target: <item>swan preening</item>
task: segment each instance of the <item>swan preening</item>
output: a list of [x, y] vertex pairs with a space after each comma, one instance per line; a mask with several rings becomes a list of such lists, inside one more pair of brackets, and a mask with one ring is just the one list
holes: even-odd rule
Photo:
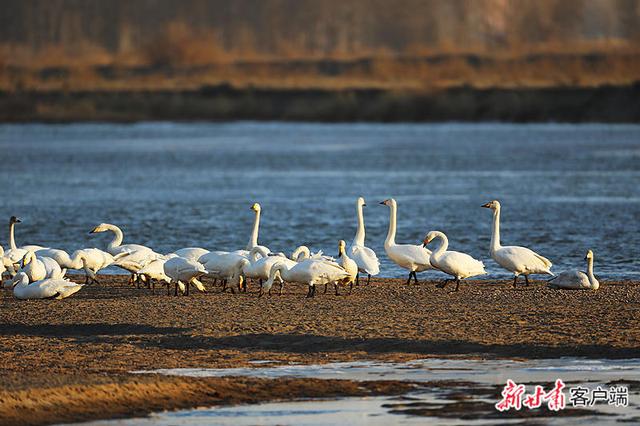
[[556, 277], [549, 280], [549, 287], [555, 289], [577, 289], [575, 290], [588, 289], [597, 290], [599, 287], [599, 282], [596, 278], [593, 271], [594, 261], [594, 254], [592, 250], [588, 250], [584, 260], [587, 261], [587, 271], [585, 272], [577, 270], [565, 271], [561, 273]]
[[[86, 278], [85, 283], [98, 282], [96, 277], [100, 270], [113, 264], [132, 273], [130, 281], [138, 284], [143, 281], [154, 290], [154, 280], [166, 283], [168, 293], [171, 284], [175, 284], [175, 293], [188, 294], [192, 285], [202, 292], [206, 289], [200, 278], [207, 277], [222, 281], [223, 286], [247, 291], [247, 279], [258, 280], [260, 284], [260, 297], [265, 291], [270, 292], [275, 281], [279, 282], [281, 294], [285, 281], [308, 285], [308, 298], [315, 295], [317, 285], [334, 285], [338, 294], [338, 285], [349, 285], [351, 290], [360, 273], [367, 273], [367, 284], [371, 277], [379, 274], [379, 261], [374, 251], [365, 246], [365, 230], [363, 208], [366, 204], [364, 198], [359, 197], [356, 202], [357, 231], [350, 247], [341, 238], [338, 243], [338, 255], [335, 260], [318, 252], [312, 254], [308, 247], [299, 245], [288, 259], [283, 253], [274, 254], [265, 246], [258, 244], [261, 206], [255, 202], [251, 208], [255, 214], [253, 226], [247, 246], [243, 249], [232, 251], [209, 250], [201, 247], [188, 247], [163, 255], [144, 245], [138, 244], [123, 244], [124, 234], [118, 226], [107, 223], [98, 224], [90, 233], [113, 232], [113, 237], [104, 250], [94, 248], [78, 249], [70, 255], [64, 250], [33, 245], [17, 246], [15, 239], [15, 225], [21, 221], [13, 215], [9, 222], [9, 249], [5, 251], [0, 245], [0, 275], [7, 273], [14, 279], [4, 282], [5, 287], [13, 288], [17, 298], [63, 298], [78, 291], [81, 287], [64, 279], [65, 272], [70, 269], [84, 271]], [[452, 277], [437, 287], [445, 287], [449, 281], [456, 281], [455, 291], [459, 290], [460, 280], [486, 274], [484, 264], [465, 253], [448, 250], [448, 237], [440, 231], [431, 231], [425, 237], [422, 244], [396, 244], [397, 202], [391, 198], [380, 203], [389, 207], [389, 226], [384, 246], [387, 255], [395, 264], [409, 271], [408, 285], [412, 279], [417, 283], [417, 273], [431, 269], [438, 270]], [[500, 240], [500, 203], [494, 200], [481, 206], [493, 210], [493, 224], [489, 254], [501, 267], [513, 273], [515, 286], [519, 276], [524, 275], [527, 286], [529, 274], [552, 274], [550, 260], [525, 247], [515, 246], [502, 246]], [[600, 286], [593, 273], [593, 251], [587, 252], [587, 272], [575, 271], [564, 272], [548, 283], [551, 288], [596, 289]], [[433, 252], [425, 248], [434, 240], [441, 241]]]
[[454, 291], [458, 291], [460, 280], [480, 275], [486, 274], [483, 263], [473, 258], [467, 254], [455, 251], [448, 251], [448, 238], [444, 233], [437, 231], [431, 231], [425, 237], [423, 243], [425, 247], [435, 239], [441, 239], [440, 245], [431, 253], [430, 260], [431, 264], [439, 270], [453, 277], [453, 279], [445, 280], [445, 282], [436, 286], [444, 288], [448, 282], [452, 280], [456, 281], [456, 286]]
[[490, 245], [490, 255], [500, 266], [514, 274], [513, 286], [515, 288], [519, 275], [524, 275], [526, 285], [529, 285], [528, 276], [532, 274], [545, 274], [554, 275], [550, 270], [553, 263], [544, 257], [525, 247], [515, 246], [502, 246], [500, 242], [500, 214], [501, 206], [497, 199], [481, 206], [482, 207], [491, 209], [493, 212], [493, 218], [492, 233]]

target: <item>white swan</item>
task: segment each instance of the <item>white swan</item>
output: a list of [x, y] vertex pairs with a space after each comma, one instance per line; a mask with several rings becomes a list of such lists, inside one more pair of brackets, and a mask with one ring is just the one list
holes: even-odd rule
[[203, 248], [195, 247], [190, 247], [186, 248], [182, 248], [171, 253], [183, 258], [191, 260], [196, 261], [202, 256], [210, 252], [208, 250]]
[[334, 283], [336, 296], [338, 293], [338, 283], [350, 286], [350, 294], [352, 290], [353, 285], [356, 280], [359, 271], [357, 263], [347, 255], [346, 248], [346, 244], [344, 240], [340, 240], [338, 250], [338, 257], [336, 263], [342, 267], [348, 274], [349, 276], [339, 282]]
[[[276, 263], [272, 268], [270, 272], [269, 278], [264, 285], [265, 288], [270, 288], [278, 275], [285, 281], [299, 283], [307, 285], [309, 289], [306, 297], [315, 297], [316, 285], [328, 284], [342, 281], [349, 277], [349, 273], [334, 262], [328, 262], [320, 260], [307, 259], [289, 268], [284, 263]], [[262, 287], [259, 295], [262, 295]]]
[[[425, 246], [438, 237], [442, 241], [436, 250], [431, 252], [430, 261], [434, 267], [443, 272], [454, 277], [456, 283], [456, 287], [454, 291], [458, 291], [460, 280], [471, 277], [486, 274], [483, 262], [475, 259], [467, 254], [455, 251], [448, 251], [448, 238], [444, 233], [437, 231], [431, 231], [425, 237], [423, 243]], [[444, 288], [448, 282], [453, 280], [447, 280], [443, 283], [436, 286], [440, 288]]]
[[587, 263], [587, 272], [575, 270], [571, 271], [565, 271], [561, 273], [556, 277], [549, 280], [549, 287], [555, 289], [588, 289], [597, 290], [599, 287], [599, 282], [596, 278], [593, 271], [594, 259], [594, 253], [589, 249], [584, 259]]
[[[367, 275], [367, 284], [369, 284], [370, 278], [379, 274], [379, 269], [380, 263], [375, 252], [371, 249], [365, 246], [365, 228], [363, 214], [363, 208], [366, 204], [363, 197], [359, 197], [356, 203], [356, 208], [358, 224], [357, 231], [350, 248], [349, 249], [349, 255], [357, 264], [359, 272], [366, 273]], [[356, 283], [358, 283], [359, 276], [356, 276]]]
[[430, 261], [431, 251], [425, 248], [421, 245], [403, 244], [396, 244], [395, 240], [396, 232], [397, 208], [397, 202], [393, 199], [388, 199], [379, 203], [390, 207], [390, 220], [388, 233], [384, 245], [386, 253], [391, 260], [399, 266], [410, 271], [407, 283], [408, 285], [411, 281], [412, 276], [416, 284], [418, 283], [416, 272], [421, 272], [432, 268]]
[[11, 216], [9, 222], [9, 250], [3, 253], [2, 262], [11, 275], [14, 275], [20, 262], [29, 250], [37, 251], [36, 250], [44, 249], [44, 247], [35, 245], [27, 245], [19, 247], [16, 245], [15, 238], [15, 224], [22, 221], [15, 216]]
[[524, 275], [526, 284], [529, 285], [528, 275], [533, 274], [545, 274], [554, 275], [550, 270], [553, 263], [544, 257], [525, 247], [515, 246], [501, 246], [500, 241], [500, 211], [501, 207], [499, 201], [495, 200], [480, 206], [493, 210], [493, 219], [492, 234], [490, 246], [490, 255], [501, 267], [513, 273], [514, 277], [513, 286], [515, 287], [519, 275]]
[[204, 286], [198, 279], [199, 278], [207, 273], [207, 271], [203, 265], [196, 261], [175, 256], [169, 259], [163, 264], [164, 273], [170, 278], [170, 281], [167, 285], [168, 294], [171, 282], [175, 282], [175, 295], [178, 296], [178, 286], [184, 294], [189, 295], [189, 289], [192, 284], [200, 291], [205, 293], [206, 289]]
[[107, 252], [96, 248], [86, 248], [77, 250], [71, 255], [72, 269], [81, 270], [85, 271], [85, 283], [93, 282], [99, 285], [99, 282], [96, 277], [99, 271], [111, 265], [117, 265], [117, 263], [122, 258], [127, 256], [127, 253], [121, 253], [114, 256]]
[[171, 253], [150, 262], [138, 271], [137, 272], [138, 275], [145, 277], [148, 283], [152, 285], [152, 290], [155, 291], [155, 283], [153, 283], [153, 280], [159, 281], [163, 281], [170, 284], [171, 278], [164, 273], [164, 265], [166, 261], [174, 257], [179, 257], [175, 254]]
[[4, 264], [4, 249], [0, 244], [0, 282], [2, 279], [2, 277], [5, 272], [6, 272], [6, 268]]
[[94, 228], [90, 233], [91, 234], [110, 231], [114, 233], [114, 238], [108, 245], [106, 251], [114, 256], [123, 253], [127, 253], [127, 255], [120, 258], [115, 265], [130, 272], [131, 276], [129, 282], [133, 283], [137, 282], [137, 276], [136, 272], [150, 262], [162, 256], [155, 252], [150, 248], [143, 245], [135, 244], [122, 244], [124, 236], [122, 230], [118, 227], [112, 224], [102, 223]]
[[28, 250], [21, 263], [21, 268], [18, 272], [24, 272], [28, 277], [30, 282], [35, 282], [50, 278], [53, 279], [63, 279], [67, 269], [61, 269], [58, 263], [53, 259], [46, 257], [37, 257], [34, 251]]
[[46, 248], [34, 251], [37, 257], [48, 257], [54, 260], [59, 264], [61, 268], [72, 269], [79, 269], [78, 266], [67, 252], [61, 249]]
[[77, 292], [82, 288], [82, 284], [78, 284], [64, 279], [46, 279], [29, 284], [29, 277], [23, 272], [19, 272], [14, 278], [15, 285], [13, 289], [14, 296], [19, 299], [62, 299], [68, 297]]
[[232, 285], [231, 289], [233, 293], [233, 285], [237, 285], [241, 289], [246, 290], [246, 285], [244, 285], [244, 277], [242, 271], [250, 262], [245, 256], [236, 253], [216, 252], [210, 252], [199, 258], [197, 261], [203, 265], [207, 272], [207, 276], [217, 279], [223, 280], [223, 292], [226, 288], [228, 283]]
[[[261, 207], [259, 203], [254, 203], [251, 208], [255, 213], [254, 223], [251, 236], [246, 248], [247, 251], [249, 251], [253, 248], [259, 246], [258, 242], [259, 230]], [[265, 248], [267, 252], [270, 252], [269, 248], [264, 246], [260, 246]]]

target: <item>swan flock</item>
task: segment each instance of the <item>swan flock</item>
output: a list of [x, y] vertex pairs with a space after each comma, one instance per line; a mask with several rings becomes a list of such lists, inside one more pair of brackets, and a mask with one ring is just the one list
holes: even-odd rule
[[[17, 246], [14, 227], [22, 221], [13, 215], [9, 221], [9, 247], [6, 251], [0, 245], [0, 275], [3, 279], [3, 287], [12, 291], [17, 299], [61, 299], [75, 294], [86, 284], [98, 282], [98, 271], [110, 266], [118, 267], [130, 273], [129, 282], [137, 286], [145, 285], [155, 290], [155, 283], [166, 285], [168, 294], [174, 285], [174, 295], [183, 294], [188, 295], [192, 286], [199, 292], [207, 291], [201, 279], [208, 277], [222, 284], [224, 290], [247, 291], [247, 280], [259, 283], [259, 297], [266, 293], [271, 294], [272, 285], [277, 282], [281, 294], [285, 283], [298, 283], [308, 287], [307, 297], [315, 297], [317, 285], [334, 285], [336, 295], [339, 287], [359, 285], [360, 274], [366, 274], [366, 284], [370, 284], [370, 277], [380, 274], [380, 263], [375, 252], [365, 244], [365, 230], [363, 209], [366, 205], [364, 198], [359, 197], [356, 202], [357, 231], [349, 247], [343, 239], [338, 242], [338, 255], [335, 259], [320, 252], [312, 253], [308, 247], [302, 245], [296, 248], [289, 257], [283, 253], [273, 253], [268, 247], [258, 244], [261, 208], [256, 202], [250, 207], [254, 214], [254, 223], [247, 247], [233, 251], [210, 250], [199, 247], [187, 247], [163, 255], [144, 245], [124, 243], [124, 233], [118, 226], [103, 222], [91, 229], [90, 234], [110, 233], [114, 236], [104, 249], [92, 248], [80, 248], [70, 255], [63, 250], [35, 245]], [[443, 288], [452, 281], [456, 284], [454, 291], [458, 291], [461, 280], [486, 274], [484, 263], [463, 252], [449, 250], [449, 240], [445, 233], [436, 230], [428, 231], [421, 244], [396, 244], [396, 234], [398, 207], [396, 200], [391, 198], [379, 203], [389, 208], [388, 232], [384, 243], [385, 255], [398, 266], [408, 271], [407, 285], [418, 282], [417, 273], [429, 270], [439, 271], [450, 276], [436, 287]], [[529, 275], [542, 274], [553, 275], [547, 287], [555, 289], [599, 289], [599, 283], [593, 272], [594, 253], [590, 250], [586, 254], [587, 272], [567, 271], [556, 276], [551, 272], [552, 262], [530, 249], [522, 246], [502, 246], [500, 239], [500, 203], [495, 200], [480, 206], [492, 210], [493, 216], [489, 255], [497, 265], [513, 274], [513, 288], [520, 276], [524, 276], [525, 285], [529, 285]], [[68, 270], [84, 271], [86, 283], [77, 284], [65, 277]]]

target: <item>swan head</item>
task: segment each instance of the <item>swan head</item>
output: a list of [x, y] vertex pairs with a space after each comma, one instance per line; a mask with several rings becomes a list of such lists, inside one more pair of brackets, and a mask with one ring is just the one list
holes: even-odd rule
[[438, 236], [436, 231], [430, 231], [425, 237], [423, 241], [423, 247], [425, 247]]
[[366, 203], [364, 198], [363, 197], [359, 197], [357, 200], [357, 206], [360, 207], [366, 206]]
[[395, 205], [396, 205], [396, 201], [392, 198], [388, 199], [387, 199], [381, 202], [380, 203], [380, 204], [385, 205], [391, 207]]
[[11, 216], [10, 219], [9, 223], [11, 224], [20, 223], [21, 223], [21, 221], [18, 217], [14, 216]]
[[95, 233], [99, 233], [108, 231], [108, 224], [102, 223], [92, 229], [89, 233], [91, 234]]
[[346, 243], [344, 240], [340, 240], [338, 246], [338, 256], [336, 257], [340, 258], [345, 252], [346, 248]]
[[595, 259], [594, 258], [594, 254], [592, 250], [588, 250], [586, 254], [584, 260], [586, 261]]
[[261, 207], [259, 203], [254, 203], [251, 208], [254, 212], [259, 212], [261, 211]]
[[495, 211], [495, 210], [499, 210], [501, 206], [500, 205], [499, 201], [495, 200], [494, 200], [482, 205], [481, 207], [486, 208], [488, 208]]

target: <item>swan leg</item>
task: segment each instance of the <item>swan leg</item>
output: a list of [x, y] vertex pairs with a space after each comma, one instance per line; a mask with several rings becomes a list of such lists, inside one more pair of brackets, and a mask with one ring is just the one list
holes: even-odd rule
[[174, 296], [178, 296], [178, 281], [176, 281], [175, 286], [175, 291]]
[[356, 284], [354, 285], [359, 286], [359, 271], [356, 276]]
[[408, 279], [406, 283], [408, 286], [411, 282], [411, 278], [412, 278], [413, 271], [410, 271]]
[[338, 285], [337, 283], [334, 283], [335, 295], [338, 296], [339, 296]]
[[350, 283], [350, 287], [349, 294], [352, 294], [353, 286], [354, 284], [352, 280]]
[[329, 284], [325, 283], [324, 293], [322, 294], [326, 294], [327, 293], [327, 289], [328, 285]]
[[453, 280], [449, 279], [445, 279], [443, 282], [436, 284], [436, 287], [439, 288], [445, 288], [447, 284], [451, 281]]
[[529, 284], [528, 275], [525, 275], [525, 286], [529, 286]]
[[190, 293], [191, 280], [190, 282], [189, 280], [186, 284], [186, 288], [185, 295], [187, 295], [187, 297]]
[[516, 288], [516, 285], [518, 278], [517, 274], [516, 276], [514, 276], [513, 284], [513, 288]]
[[457, 292], [459, 290], [460, 280], [458, 279], [456, 279], [456, 286], [454, 290], [453, 291], [453, 292]]
[[280, 281], [280, 286], [279, 295], [282, 295], [283, 291], [284, 283], [283, 281]]
[[152, 291], [152, 294], [155, 295], [155, 281], [153, 279], [149, 279], [149, 283], [151, 287]]
[[367, 281], [366, 285], [368, 286], [370, 284], [371, 274], [368, 274]]

